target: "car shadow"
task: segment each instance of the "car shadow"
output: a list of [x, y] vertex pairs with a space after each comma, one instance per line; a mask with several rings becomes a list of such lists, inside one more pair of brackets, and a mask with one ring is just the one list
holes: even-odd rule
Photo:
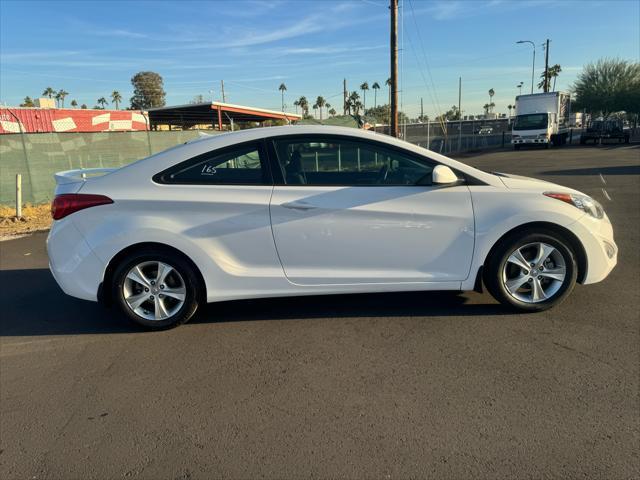
[[[481, 296], [481, 302], [470, 304], [468, 296], [480, 296], [474, 293], [462, 295], [458, 292], [403, 292], [399, 293], [385, 293], [295, 297], [229, 301], [205, 305], [189, 323], [237, 322], [298, 319], [376, 317], [431, 317], [505, 315], [511, 313], [496, 303], [487, 295]], [[0, 337], [59, 335], [104, 334], [132, 333], [145, 331], [132, 324], [113, 308], [108, 308], [93, 302], [76, 299], [63, 294], [48, 269], [0, 270], [1, 298]]]
[[623, 165], [619, 166], [607, 166], [588, 168], [583, 168], [560, 170], [552, 170], [541, 172], [542, 175], [564, 175], [568, 176], [579, 175], [596, 175], [600, 174], [605, 175], [640, 175], [640, 165]]

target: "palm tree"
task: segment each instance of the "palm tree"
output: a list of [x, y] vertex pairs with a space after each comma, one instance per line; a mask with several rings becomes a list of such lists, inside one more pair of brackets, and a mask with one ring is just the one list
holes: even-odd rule
[[374, 82], [371, 88], [374, 90], [374, 108], [377, 107], [377, 90], [380, 89], [380, 86], [378, 82]]
[[78, 105], [78, 103], [74, 98], [71, 102], [71, 106], [74, 108], [76, 108]]
[[360, 85], [360, 88], [363, 92], [363, 104], [365, 111], [366, 109], [366, 91], [369, 90], [369, 86], [367, 82], [366, 81]]
[[326, 103], [325, 99], [321, 96], [318, 96], [316, 100], [315, 104], [318, 107], [320, 116], [320, 120], [322, 120], [322, 109], [325, 105]]
[[388, 112], [388, 122], [389, 126], [391, 123], [391, 78], [388, 78], [385, 82], [385, 84], [388, 88], [388, 107], [389, 105]]
[[296, 114], [298, 113], [299, 100], [295, 100], [293, 103], [293, 104], [295, 108]]
[[308, 115], [309, 113], [309, 105], [308, 101], [305, 96], [301, 96], [298, 101], [298, 105], [299, 105], [302, 111], [303, 115]]
[[490, 107], [490, 103], [489, 105], [488, 103], [484, 105], [483, 108], [485, 112], [485, 115], [488, 115]]
[[318, 106], [316, 102], [312, 107], [314, 111], [314, 119], [316, 116], [316, 111], [318, 108]]
[[494, 106], [492, 99], [495, 94], [495, 92], [493, 88], [492, 88], [487, 92], [489, 93], [490, 101], [490, 107], [492, 110], [492, 105]]
[[353, 109], [355, 115], [359, 115], [359, 111], [362, 106], [362, 104], [359, 100], [359, 96], [357, 92], [358, 91], [352, 91], [347, 100], [349, 112], [350, 114], [352, 109]]
[[115, 105], [117, 111], [119, 108], [119, 104], [122, 100], [122, 98], [121, 94], [117, 91], [114, 90], [111, 95], [112, 101]]
[[50, 87], [47, 87], [43, 92], [42, 96], [47, 96], [48, 98], [52, 98], [55, 93], [56, 93], [54, 89]]
[[328, 113], [330, 114], [328, 115], [335, 116], [337, 112], [336, 111], [334, 108], [331, 108]]
[[282, 110], [284, 113], [284, 93], [287, 89], [286, 85], [283, 83], [282, 82], [278, 88], [281, 93], [281, 100]]
[[100, 97], [97, 101], [97, 104], [101, 106], [102, 109], [104, 109], [106, 104], [108, 104], [108, 102], [104, 97]]
[[509, 104], [507, 107], [509, 111], [509, 118], [511, 118], [511, 111], [514, 107], [513, 105]]
[[59, 109], [64, 107], [64, 100], [68, 93], [62, 89], [55, 93], [55, 98], [58, 104]]
[[558, 77], [562, 70], [560, 64], [556, 64], [551, 67], [549, 67], [549, 69], [548, 73], [549, 79], [553, 78], [553, 87], [552, 91], [555, 91], [556, 81], [557, 77]]

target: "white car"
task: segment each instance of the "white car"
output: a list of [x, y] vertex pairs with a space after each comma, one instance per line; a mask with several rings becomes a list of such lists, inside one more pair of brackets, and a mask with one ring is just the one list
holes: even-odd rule
[[599, 203], [576, 190], [537, 180], [503, 174], [487, 173], [412, 144], [387, 136], [354, 129], [312, 126], [249, 129], [192, 141], [118, 169], [77, 170], [56, 174], [57, 186], [52, 208], [54, 222], [47, 241], [51, 271], [65, 293], [83, 299], [115, 304], [132, 320], [148, 328], [166, 328], [186, 322], [203, 303], [264, 297], [374, 292], [443, 290], [481, 290], [483, 285], [502, 303], [523, 311], [541, 311], [561, 302], [577, 283], [587, 284], [602, 281], [616, 265], [617, 251], [611, 224]]

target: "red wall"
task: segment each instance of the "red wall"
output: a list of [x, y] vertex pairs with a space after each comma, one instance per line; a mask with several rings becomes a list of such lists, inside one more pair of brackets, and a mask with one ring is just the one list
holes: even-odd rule
[[91, 132], [114, 131], [130, 131], [147, 130], [148, 118], [139, 111], [117, 110], [57, 109], [23, 108], [0, 107], [0, 133], [20, 133], [19, 121], [25, 133], [50, 132]]

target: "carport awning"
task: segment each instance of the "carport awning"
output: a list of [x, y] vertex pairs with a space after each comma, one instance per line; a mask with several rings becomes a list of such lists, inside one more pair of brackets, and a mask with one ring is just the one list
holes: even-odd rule
[[295, 121], [300, 120], [302, 116], [297, 114], [219, 102], [200, 103], [150, 109], [148, 112], [151, 125], [174, 125], [189, 128], [201, 124], [217, 124], [220, 129], [225, 124], [233, 122], [262, 122], [268, 120], [276, 120]]

